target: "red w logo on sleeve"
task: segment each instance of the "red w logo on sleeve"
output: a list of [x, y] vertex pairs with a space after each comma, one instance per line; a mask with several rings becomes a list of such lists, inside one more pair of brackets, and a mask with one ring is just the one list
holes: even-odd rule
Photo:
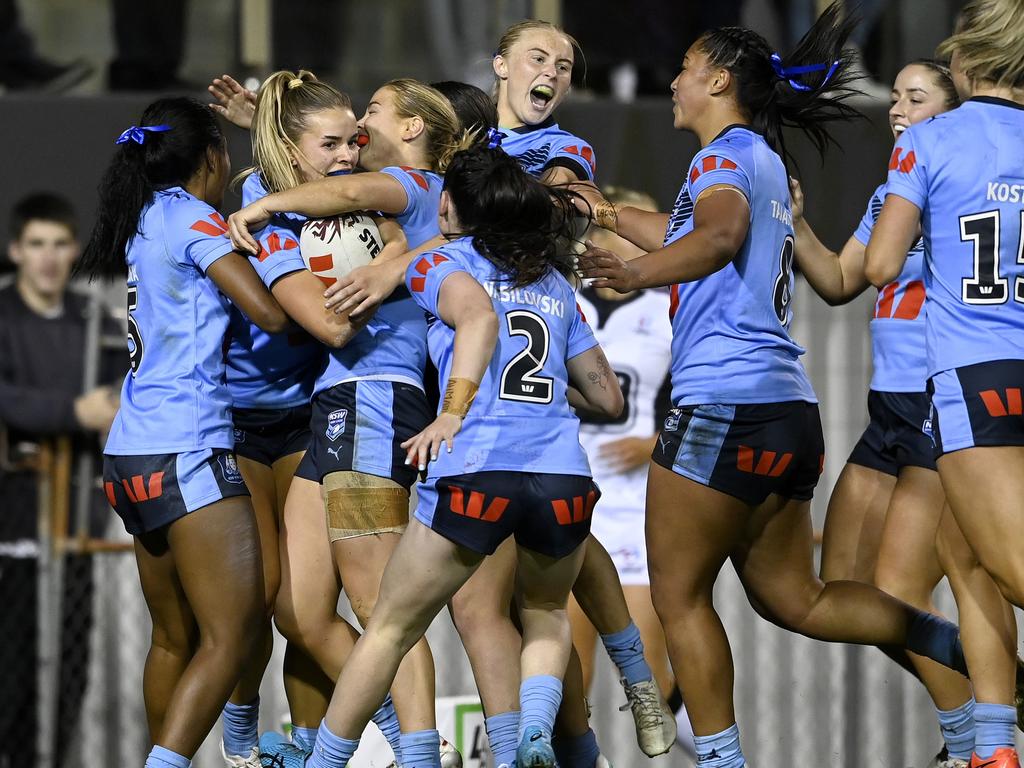
[[228, 233], [228, 226], [222, 216], [218, 213], [213, 213], [206, 217], [212, 221], [201, 219], [195, 222], [189, 228], [212, 237], [217, 237]]
[[738, 168], [737, 164], [730, 159], [717, 157], [712, 155], [704, 158], [699, 165], [694, 165], [690, 173], [689, 180], [692, 184], [704, 173], [720, 169], [725, 170], [733, 170]]
[[413, 277], [410, 281], [410, 287], [415, 292], [421, 292], [425, 289], [426, 275], [431, 269], [439, 264], [449, 260], [448, 258], [438, 253], [433, 253], [422, 256], [415, 264], [415, 270], [421, 277]]
[[913, 150], [901, 157], [904, 148], [897, 147], [893, 152], [891, 156], [888, 168], [889, 171], [897, 171], [901, 173], [908, 173], [916, 166], [916, 156]]

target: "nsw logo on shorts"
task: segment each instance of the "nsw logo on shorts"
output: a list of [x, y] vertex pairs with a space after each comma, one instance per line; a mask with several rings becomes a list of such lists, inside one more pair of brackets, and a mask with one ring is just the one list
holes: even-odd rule
[[664, 422], [664, 431], [669, 432], [674, 432], [678, 429], [681, 418], [681, 411], [678, 409], [671, 409]]
[[224, 479], [228, 482], [235, 484], [239, 484], [243, 483], [243, 478], [238, 468], [237, 462], [234, 454], [230, 453], [223, 453], [218, 458]]
[[327, 421], [327, 428], [325, 432], [326, 437], [332, 442], [337, 440], [345, 431], [348, 411], [345, 409], [339, 409], [329, 413]]

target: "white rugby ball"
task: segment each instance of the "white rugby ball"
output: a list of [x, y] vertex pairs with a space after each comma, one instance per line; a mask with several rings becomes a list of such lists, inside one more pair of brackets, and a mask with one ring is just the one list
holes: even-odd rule
[[307, 268], [329, 286], [349, 273], [352, 269], [369, 264], [382, 251], [383, 243], [377, 226], [369, 216], [361, 213], [347, 213], [320, 219], [311, 219], [304, 223], [300, 237], [300, 251]]

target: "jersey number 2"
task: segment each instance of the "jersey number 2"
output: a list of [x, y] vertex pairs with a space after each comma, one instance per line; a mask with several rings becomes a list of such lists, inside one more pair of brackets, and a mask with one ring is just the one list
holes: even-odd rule
[[550, 345], [550, 332], [544, 320], [532, 312], [521, 310], [514, 310], [505, 314], [509, 336], [524, 336], [528, 339], [527, 346], [506, 365], [502, 373], [500, 383], [500, 399], [543, 404], [551, 403], [553, 398], [553, 380], [549, 377], [535, 375], [544, 367], [548, 357]]
[[138, 305], [138, 286], [129, 286], [127, 292], [127, 317], [130, 363], [132, 375], [136, 375], [143, 359], [144, 346], [139, 327], [133, 313]]
[[[1008, 280], [1000, 275], [999, 263], [1001, 226], [999, 209], [986, 212], [959, 217], [961, 241], [973, 243], [974, 259], [973, 277], [962, 279], [962, 299], [965, 303], [978, 305], [1001, 304], [1007, 302]], [[1024, 303], [1024, 276], [1017, 276], [1013, 292], [1015, 301]], [[1018, 245], [1017, 264], [1024, 264], [1024, 210], [1021, 215], [1021, 240]]]

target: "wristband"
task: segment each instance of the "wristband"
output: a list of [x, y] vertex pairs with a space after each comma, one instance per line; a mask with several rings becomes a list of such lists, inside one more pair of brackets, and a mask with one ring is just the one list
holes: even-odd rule
[[478, 389], [478, 384], [464, 378], [449, 378], [443, 398], [442, 413], [448, 413], [463, 418], [467, 415]]
[[614, 233], [617, 233], [617, 211], [614, 204], [603, 199], [594, 206], [594, 219], [598, 226]]

